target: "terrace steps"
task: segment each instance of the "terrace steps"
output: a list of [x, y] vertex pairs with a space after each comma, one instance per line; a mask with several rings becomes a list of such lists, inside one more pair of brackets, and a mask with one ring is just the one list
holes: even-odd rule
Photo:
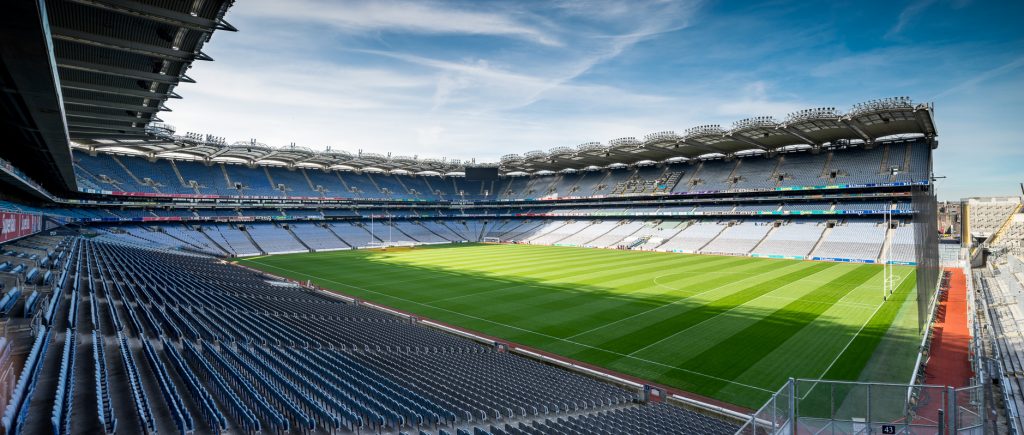
[[344, 187], [346, 193], [351, 193], [352, 191], [351, 189], [340, 174], [340, 171], [333, 172], [343, 187]]
[[317, 191], [316, 187], [308, 175], [304, 168], [299, 168], [295, 170], [297, 170], [302, 173], [302, 174], [308, 185], [310, 190], [315, 191]]
[[827, 151], [826, 159], [821, 172], [818, 178], [823, 178], [828, 179], [831, 171], [830, 170], [831, 163], [833, 156], [833, 151]]
[[[581, 245], [586, 246], [606, 235], [614, 230], [627, 223], [628, 223], [628, 220], [622, 220], [616, 225], [610, 228], [606, 231], [589, 240]], [[623, 237], [609, 245], [614, 245], [626, 237]]]
[[392, 178], [395, 178], [398, 184], [404, 189], [405, 193], [405, 194], [412, 195], [412, 191], [408, 188], [402, 180], [403, 177], [399, 176], [395, 176]]
[[746, 252], [748, 253], [753, 252], [763, 243], [770, 238], [772, 234], [778, 230], [782, 225], [777, 226], [773, 225], [765, 234], [751, 249]]
[[211, 244], [227, 254], [228, 255], [232, 255], [234, 251], [223, 248], [225, 247], [212, 238], [206, 231], [197, 231], [204, 235]]
[[377, 189], [378, 193], [384, 194], [384, 192], [376, 181], [373, 177], [371, 173], [367, 172], [364, 172], [364, 174], [370, 181], [373, 186]]
[[573, 221], [564, 221], [559, 225], [558, 225], [551, 229], [547, 231], [541, 233], [535, 234], [527, 240], [533, 240], [544, 236], [558, 230], [559, 229], [572, 222]]
[[190, 187], [190, 185], [186, 183], [178, 168], [173, 159], [169, 159], [168, 162], [171, 166], [172, 170], [179, 182], [183, 187]]
[[442, 201], [444, 198], [444, 194], [443, 192], [438, 190], [431, 185], [429, 181], [429, 177], [425, 176], [422, 176], [423, 180], [430, 190], [431, 194], [437, 194]]
[[574, 233], [567, 235], [552, 242], [550, 244], [554, 245], [559, 243], [571, 237], [573, 237], [577, 234], [584, 231], [597, 223], [599, 221], [591, 221], [585, 226]]
[[[449, 238], [442, 235], [427, 226], [422, 224], [419, 220], [414, 223], [422, 227], [430, 233], [433, 234], [441, 239], [451, 241]], [[412, 240], [417, 240], [413, 238], [412, 238]], [[450, 227], [449, 230], [451, 231]], [[442, 224], [443, 226], [443, 221]]]
[[316, 251], [312, 248], [295, 233], [292, 229], [290, 225], [284, 226], [284, 227], [291, 236], [299, 243], [310, 252], [314, 252]]
[[912, 150], [913, 146], [911, 144], [907, 144], [904, 146], [905, 150], [901, 171], [905, 173], [911, 171], [912, 155]]
[[481, 226], [481, 229], [477, 237], [476, 241], [483, 241], [484, 235], [486, 234], [487, 228], [489, 222], [485, 220]]
[[324, 228], [333, 236], [343, 244], [349, 248], [353, 248], [353, 246], [337, 234], [332, 226], [328, 224], [323, 224], [323, 228]]
[[440, 221], [436, 221], [439, 223], [450, 231], [463, 238], [468, 241], [473, 240], [465, 234], [467, 234], [459, 228], [460, 224], [462, 229], [468, 230], [464, 223], [456, 224], [454, 223], [449, 224], [449, 222], [444, 220]]
[[[594, 184], [594, 190], [597, 190], [599, 187], [604, 185], [611, 174], [611, 170], [607, 171], [604, 171], [604, 175], [602, 177], [598, 182]], [[596, 192], [593, 191], [588, 193], [590, 194], [591, 195]]]
[[816, 242], [806, 256], [813, 257], [816, 253], [816, 252], [820, 247], [823, 243], [827, 239], [833, 228], [831, 228], [826, 225], [826, 228], [824, 229]]
[[883, 174], [887, 172], [889, 168], [887, 166], [888, 160], [889, 162], [890, 145], [887, 144], [883, 146], [883, 153], [882, 158], [879, 164], [879, 174]]
[[[652, 250], [656, 249], [663, 245], [678, 235], [687, 228], [692, 225], [693, 221], [684, 221], [679, 224], [676, 228], [671, 228], [672, 232], [669, 235], [662, 237], [660, 242], [653, 246], [648, 247]], [[645, 244], [649, 243], [650, 239]], [[653, 236], [650, 238], [654, 238]]]
[[230, 178], [226, 170], [226, 167], [222, 164], [217, 164], [221, 171], [225, 180], [227, 189], [234, 189], [235, 185]]
[[161, 227], [154, 227], [157, 231], [161, 232], [167, 236], [174, 239], [179, 241], [186, 245], [195, 247], [196, 246], [192, 243], [174, 235], [166, 231]]
[[886, 234], [883, 242], [881, 245], [880, 251], [877, 259], [880, 263], [884, 260], [891, 249], [891, 245], [895, 234], [895, 230], [890, 227], [886, 227]]
[[278, 186], [273, 179], [273, 178], [270, 173], [267, 166], [263, 166], [262, 169], [267, 178], [269, 185], [272, 190], [281, 190], [282, 192], [286, 191], [283, 189], [278, 189]]
[[249, 241], [262, 255], [266, 255], [269, 253], [261, 247], [251, 235], [247, 230], [239, 227], [234, 227], [233, 229], [238, 231], [242, 231], [245, 235]]
[[703, 249], [709, 245], [715, 240], [727, 232], [734, 225], [721, 225], [722, 229], [720, 230], [712, 237], [706, 242], [694, 251], [698, 253], [703, 252]]
[[518, 229], [524, 225], [526, 225], [527, 221], [519, 221], [518, 225], [516, 225], [511, 228], [505, 230], [498, 234], [497, 237], [501, 238], [505, 238], [505, 236], [509, 234]]
[[686, 180], [686, 184], [687, 190], [691, 190], [697, 180], [699, 180], [699, 175], [704, 165], [704, 161], [699, 161], [696, 168]]
[[377, 237], [376, 231], [375, 229], [371, 230], [371, 229], [366, 228], [366, 226], [361, 223], [355, 223], [352, 225], [360, 228], [367, 232], [367, 234], [372, 237], [371, 238], [376, 240], [378, 242], [382, 242], [385, 241], [378, 236]]
[[147, 184], [142, 180], [141, 180], [125, 165], [118, 159], [116, 155], [111, 155], [112, 160], [133, 180], [140, 186], [146, 186], [151, 188], [157, 193], [162, 193], [157, 187], [154, 182], [151, 184]]
[[[527, 223], [524, 223], [524, 225], [516, 228], [516, 229], [506, 234], [508, 239], [519, 240], [523, 236], [529, 231], [535, 230], [539, 228], [542, 224], [537, 222], [531, 222]], [[523, 240], [529, 240], [528, 238]]]

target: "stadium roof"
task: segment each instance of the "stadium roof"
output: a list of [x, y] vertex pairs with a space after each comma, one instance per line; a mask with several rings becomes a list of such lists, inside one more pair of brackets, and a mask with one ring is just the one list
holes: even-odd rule
[[22, 171], [22, 175], [54, 192], [77, 191], [69, 143], [73, 140], [150, 138], [147, 128], [151, 122], [158, 121], [157, 113], [168, 109], [164, 104], [167, 99], [178, 97], [173, 90], [179, 83], [193, 81], [185, 74], [194, 60], [211, 60], [200, 50], [215, 30], [236, 30], [222, 19], [234, 0], [40, 0], [6, 2], [0, 22], [0, 84], [6, 97], [0, 100], [0, 136], [7, 142], [0, 149], [0, 157]]
[[186, 74], [193, 61], [213, 59], [200, 51], [215, 30], [236, 30], [222, 19], [233, 0], [45, 0], [46, 12], [49, 18], [52, 51], [57, 67], [69, 135], [72, 140], [99, 138], [145, 138], [147, 124], [159, 121], [158, 112], [171, 110], [164, 105], [168, 99], [181, 98], [173, 91], [181, 82], [195, 82]]
[[870, 101], [855, 105], [845, 113], [831, 107], [809, 109], [790, 113], [783, 122], [767, 116], [739, 120], [727, 129], [717, 125], [706, 125], [687, 129], [683, 135], [670, 131], [646, 135], [642, 140], [632, 137], [611, 140], [607, 143], [591, 142], [572, 147], [556, 147], [549, 150], [506, 155], [494, 163], [463, 162], [455, 159], [426, 159], [361, 152], [355, 153], [329, 149], [319, 151], [297, 146], [273, 147], [253, 141], [228, 144], [221, 138], [190, 133], [183, 136], [175, 135], [173, 127], [160, 124], [150, 125], [148, 138], [142, 139], [97, 138], [77, 141], [79, 147], [92, 151], [130, 151], [151, 157], [190, 158], [211, 161], [232, 161], [250, 164], [276, 164], [347, 169], [375, 168], [392, 170], [453, 172], [472, 166], [497, 166], [504, 172], [530, 172], [627, 164], [653, 160], [661, 161], [676, 158], [696, 158], [709, 155], [729, 155], [746, 152], [768, 152], [799, 145], [814, 148], [846, 141], [870, 143], [882, 138], [904, 135], [913, 135], [931, 138], [937, 135], [933, 120], [933, 105], [915, 104], [907, 96]]

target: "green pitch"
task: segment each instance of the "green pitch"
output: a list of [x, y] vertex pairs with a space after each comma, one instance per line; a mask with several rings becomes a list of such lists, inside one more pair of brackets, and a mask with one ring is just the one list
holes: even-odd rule
[[[758, 408], [788, 377], [906, 381], [912, 372], [918, 338], [914, 318], [914, 268], [897, 267], [898, 291], [882, 303], [882, 266], [870, 265], [521, 245], [450, 245], [390, 251], [344, 251], [259, 257], [239, 261], [243, 264], [364, 299], [745, 407]], [[877, 347], [886, 350], [887, 357], [871, 359]]]

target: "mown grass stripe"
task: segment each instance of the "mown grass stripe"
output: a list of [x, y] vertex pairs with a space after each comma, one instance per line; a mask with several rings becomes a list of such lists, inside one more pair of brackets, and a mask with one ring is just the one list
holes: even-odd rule
[[[843, 346], [820, 346], [828, 355], [803, 359], [797, 354], [780, 365], [779, 348], [813, 346], [813, 339], [857, 338], [848, 348], [866, 349], [861, 336], [849, 331], [837, 333], [835, 327], [858, 328], [870, 317], [861, 309], [828, 301], [872, 302], [877, 289], [869, 284], [850, 289], [848, 297], [822, 293], [832, 278], [858, 268], [880, 270], [877, 266], [729, 257], [521, 245], [471, 245], [466, 244], [389, 251], [345, 251], [265, 257], [242, 263], [297, 279], [305, 280], [361, 298], [627, 373], [749, 407], [759, 406], [781, 375], [823, 373]], [[762, 351], [738, 352], [724, 344], [750, 334], [746, 329], [796, 307], [801, 300], [800, 310], [824, 310], [795, 332], [782, 329], [770, 331], [777, 343], [769, 358]], [[745, 371], [724, 364], [697, 365], [694, 359], [727, 352]], [[883, 335], [893, 319], [872, 315], [868, 325], [878, 324]], [[630, 357], [627, 352], [653, 344], [650, 348]], [[835, 365], [848, 364], [846, 351]], [[701, 326], [679, 334], [694, 323]], [[876, 331], [865, 326], [865, 335]]]
[[814, 263], [793, 272], [748, 286], [738, 291], [716, 300], [710, 301], [704, 304], [698, 309], [692, 309], [680, 315], [665, 319], [653, 324], [648, 325], [643, 329], [645, 340], [641, 341], [630, 334], [601, 342], [596, 346], [617, 352], [629, 354], [649, 345], [672, 335], [681, 330], [685, 329], [745, 303], [764, 294], [768, 293], [791, 282], [835, 266], [831, 263]]
[[[699, 354], [691, 356], [682, 366], [691, 370], [700, 371], [713, 368], [725, 378], [730, 379], [740, 375], [758, 361], [816, 319], [829, 308], [818, 304], [808, 304], [800, 299], [785, 305], [774, 313], [749, 326], [713, 347]], [[808, 299], [838, 299], [847, 294], [881, 271], [870, 266], [860, 266], [826, 284], [819, 287], [808, 295]], [[719, 382], [709, 382], [702, 386], [705, 392], [716, 391], [727, 384]], [[734, 357], [741, 353], [745, 356], [742, 360]]]

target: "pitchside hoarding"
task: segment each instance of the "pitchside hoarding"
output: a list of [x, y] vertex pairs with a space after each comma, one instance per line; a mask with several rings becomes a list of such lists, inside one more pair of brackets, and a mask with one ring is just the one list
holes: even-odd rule
[[0, 227], [0, 243], [30, 235], [35, 233], [41, 230], [42, 220], [42, 216], [17, 213], [0, 212], [0, 223], [3, 223]]

